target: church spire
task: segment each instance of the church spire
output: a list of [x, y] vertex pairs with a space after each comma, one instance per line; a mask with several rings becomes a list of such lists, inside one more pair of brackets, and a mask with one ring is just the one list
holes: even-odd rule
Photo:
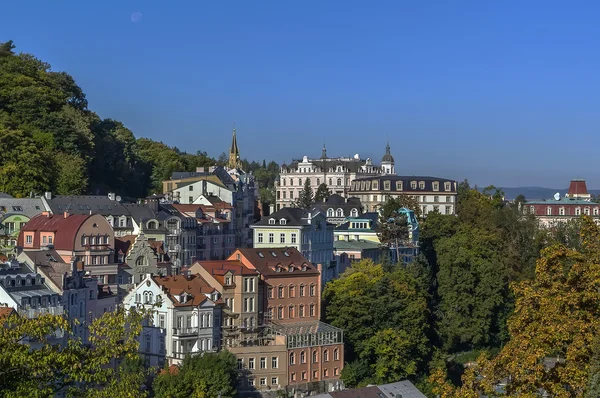
[[237, 143], [235, 124], [234, 125], [234, 126], [232, 134], [232, 141], [229, 153], [228, 166], [230, 168], [239, 168], [241, 167], [240, 162], [240, 158], [239, 149]]

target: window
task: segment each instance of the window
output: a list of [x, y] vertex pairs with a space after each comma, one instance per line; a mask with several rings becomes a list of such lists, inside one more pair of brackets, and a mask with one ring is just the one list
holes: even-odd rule
[[417, 188], [417, 183], [416, 181], [412, 181], [410, 182], [411, 188], [412, 190], [413, 188], [413, 190]]
[[452, 206], [445, 206], [445, 214], [447, 215], [452, 214], [451, 207]]
[[310, 317], [314, 317], [315, 315], [315, 306], [312, 302], [309, 307], [309, 315]]
[[306, 362], [306, 356], [305, 351], [301, 351], [300, 356], [300, 362], [301, 364], [305, 364]]
[[301, 376], [302, 380], [306, 380], [307, 376], [307, 374], [304, 370], [301, 374]]
[[294, 197], [294, 192], [292, 191], [290, 191], [289, 194], [290, 199], [293, 199]]
[[255, 358], [249, 358], [248, 367], [250, 369], [255, 369]]
[[564, 216], [565, 214], [565, 209], [566, 208], [562, 207], [560, 208], [559, 209], [559, 215]]
[[451, 189], [451, 184], [450, 182], [446, 182], [445, 181], [444, 186], [445, 191], [450, 191]]
[[[285, 243], [285, 235], [286, 234], [282, 233], [280, 235], [280, 243]], [[283, 219], [282, 221], [284, 221]]]
[[244, 278], [244, 292], [249, 293], [253, 293], [255, 290], [255, 279], [252, 277], [246, 277], [248, 278]]
[[549, 206], [547, 208], [547, 215], [552, 215], [552, 208], [553, 207]]
[[334, 368], [334, 374], [336, 377], [339, 373], [339, 370], [336, 366], [336, 368]]
[[313, 284], [311, 284], [310, 287], [310, 296], [313, 297], [315, 296], [316, 288], [317, 287]]
[[294, 381], [292, 382], [296, 381], [296, 373], [292, 372], [291, 375], [291, 381]]
[[289, 355], [289, 365], [295, 365], [295, 353], [293, 352], [292, 351]]
[[258, 233], [258, 243], [263, 243], [263, 233]]
[[159, 327], [163, 329], [165, 328], [165, 315], [161, 315], [163, 314], [159, 315]]
[[333, 356], [333, 360], [339, 360], [339, 349], [335, 348], [337, 349], [334, 349]]
[[328, 369], [324, 369], [323, 371], [323, 375], [324, 377], [328, 377]]
[[323, 353], [323, 360], [324, 362], [328, 362], [329, 360], [328, 349], [325, 349]]
[[284, 314], [283, 307], [281, 306], [279, 307], [278, 308], [278, 319], [282, 319], [284, 318]]
[[238, 370], [242, 370], [243, 368], [243, 358], [238, 358], [237, 361], [237, 366]]
[[304, 285], [300, 285], [299, 289], [299, 293], [300, 297], [304, 297], [305, 295], [305, 287]]
[[44, 236], [42, 238], [42, 243], [45, 244], [47, 243], [47, 238], [48, 237]]
[[267, 381], [265, 380], [268, 380], [264, 377], [263, 377], [261, 378], [260, 379], [260, 386], [265, 386], [267, 385]]
[[590, 209], [591, 208], [587, 207], [584, 209], [584, 213], [587, 215], [591, 214], [590, 213]]
[[274, 235], [273, 233], [269, 233], [269, 243], [274, 243]]
[[150, 352], [151, 348], [151, 335], [146, 335], [145, 338], [145, 350], [146, 352]]
[[434, 196], [434, 202], [439, 202], [439, 196]]
[[290, 287], [289, 285], [289, 297], [291, 298], [295, 297], [295, 286], [291, 285]]
[[[278, 357], [272, 357], [272, 363], [271, 368], [274, 369], [278, 369]], [[273, 384], [277, 384], [275, 381]], [[275, 379], [277, 378], [272, 378]]]
[[276, 377], [272, 377], [271, 380], [271, 385], [273, 386], [277, 386], [278, 384], [278, 378]]
[[291, 243], [295, 244], [296, 242], [297, 244], [297, 239], [296, 235], [297, 237], [296, 233], [292, 233], [291, 236]]
[[28, 244], [32, 244], [33, 236], [31, 235], [26, 235], [26, 243]]
[[279, 286], [278, 289], [278, 298], [284, 298], [284, 288], [283, 286]]
[[317, 363], [318, 361], [318, 354], [316, 350], [315, 349], [312, 353], [312, 361], [313, 363]]
[[599, 214], [599, 210], [598, 207], [594, 207], [593, 211], [593, 215], [597, 215]]
[[289, 305], [288, 310], [288, 316], [290, 319], [295, 317], [295, 312], [294, 307], [293, 305]]
[[577, 207], [575, 210], [575, 215], [581, 215], [581, 208]]
[[419, 181], [419, 189], [425, 189], [425, 182], [423, 181]]
[[439, 182], [436, 181], [432, 183], [433, 191], [439, 191]]
[[305, 308], [304, 304], [300, 304], [299, 309], [299, 317], [304, 317], [305, 315]]
[[266, 369], [266, 362], [267, 358], [265, 357], [261, 357], [260, 360], [260, 369]]

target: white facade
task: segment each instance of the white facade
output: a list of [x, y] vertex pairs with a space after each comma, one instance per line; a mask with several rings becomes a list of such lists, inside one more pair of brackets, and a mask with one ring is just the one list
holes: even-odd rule
[[221, 319], [221, 308], [214, 303], [217, 297], [208, 298], [198, 305], [179, 306], [176, 304], [184, 304], [186, 299], [185, 292], [176, 298], [164, 291], [154, 278], [149, 275], [126, 296], [123, 302], [125, 308], [141, 306], [154, 309], [154, 314], [151, 325], [144, 326], [140, 339], [140, 351], [146, 359], [146, 363], [152, 366], [162, 366], [165, 360], [170, 364], [179, 364], [185, 356], [216, 350], [220, 347]]
[[172, 190], [173, 200], [183, 204], [206, 204], [199, 201], [201, 196], [205, 196], [211, 194], [218, 197], [222, 200], [233, 205], [233, 191], [218, 185], [208, 180], [200, 180]]
[[352, 181], [358, 178], [389, 174], [395, 174], [394, 160], [391, 156], [387, 157], [389, 150], [389, 145], [381, 166], [374, 165], [370, 158], [363, 159], [357, 154], [352, 157], [328, 158], [324, 146], [322, 156], [318, 159], [310, 159], [305, 155], [301, 161], [296, 161], [289, 165], [282, 165], [279, 179], [276, 183], [276, 210], [286, 207], [292, 207], [299, 197], [307, 178], [314, 193], [321, 183], [325, 183], [332, 194], [338, 194], [344, 197], [348, 197]]

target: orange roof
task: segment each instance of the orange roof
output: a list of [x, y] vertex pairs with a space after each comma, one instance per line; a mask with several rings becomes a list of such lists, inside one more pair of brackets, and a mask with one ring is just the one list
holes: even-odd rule
[[255, 275], [258, 273], [256, 271], [248, 268], [241, 262], [237, 260], [219, 260], [215, 261], [198, 261], [193, 265], [197, 264], [207, 271], [209, 273], [222, 285], [224, 284], [224, 276], [228, 271], [235, 275]]
[[[199, 275], [192, 275], [188, 277], [181, 275], [175, 275], [173, 276], [165, 276], [167, 277], [157, 276], [153, 277], [153, 279], [167, 294], [173, 302], [175, 306], [198, 306], [208, 299], [206, 295], [216, 291]], [[180, 303], [173, 295], [179, 295], [185, 293], [192, 296], [192, 299], [184, 303]]]
[[[75, 237], [77, 233], [86, 220], [93, 215], [66, 214], [46, 215], [38, 215], [30, 219], [20, 230], [17, 246], [24, 246], [24, 232], [55, 232], [54, 248], [58, 250], [73, 250], [75, 243]], [[35, 233], [33, 243], [34, 247], [40, 247], [39, 234]]]
[[17, 313], [16, 312], [13, 307], [0, 307], [0, 319], [2, 319], [6, 318], [13, 313]]
[[115, 237], [115, 250], [118, 254], [120, 252], [124, 254], [127, 254], [129, 250], [133, 245], [137, 236], [135, 235], [126, 235], [119, 237]]
[[238, 253], [245, 257], [250, 264], [258, 270], [261, 274], [269, 276], [299, 276], [295, 273], [283, 272], [278, 272], [277, 269], [284, 270], [292, 266], [294, 271], [298, 271], [305, 275], [315, 275], [320, 273], [317, 268], [304, 257], [296, 248], [290, 247], [282, 248], [238, 248], [235, 252], [230, 255], [230, 259]]

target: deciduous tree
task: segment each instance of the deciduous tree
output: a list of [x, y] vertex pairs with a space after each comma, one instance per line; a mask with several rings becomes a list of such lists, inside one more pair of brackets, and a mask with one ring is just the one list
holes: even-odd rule
[[315, 195], [314, 200], [317, 202], [324, 202], [328, 199], [332, 192], [328, 189], [327, 184], [323, 183], [321, 183], [318, 187], [316, 192]]

